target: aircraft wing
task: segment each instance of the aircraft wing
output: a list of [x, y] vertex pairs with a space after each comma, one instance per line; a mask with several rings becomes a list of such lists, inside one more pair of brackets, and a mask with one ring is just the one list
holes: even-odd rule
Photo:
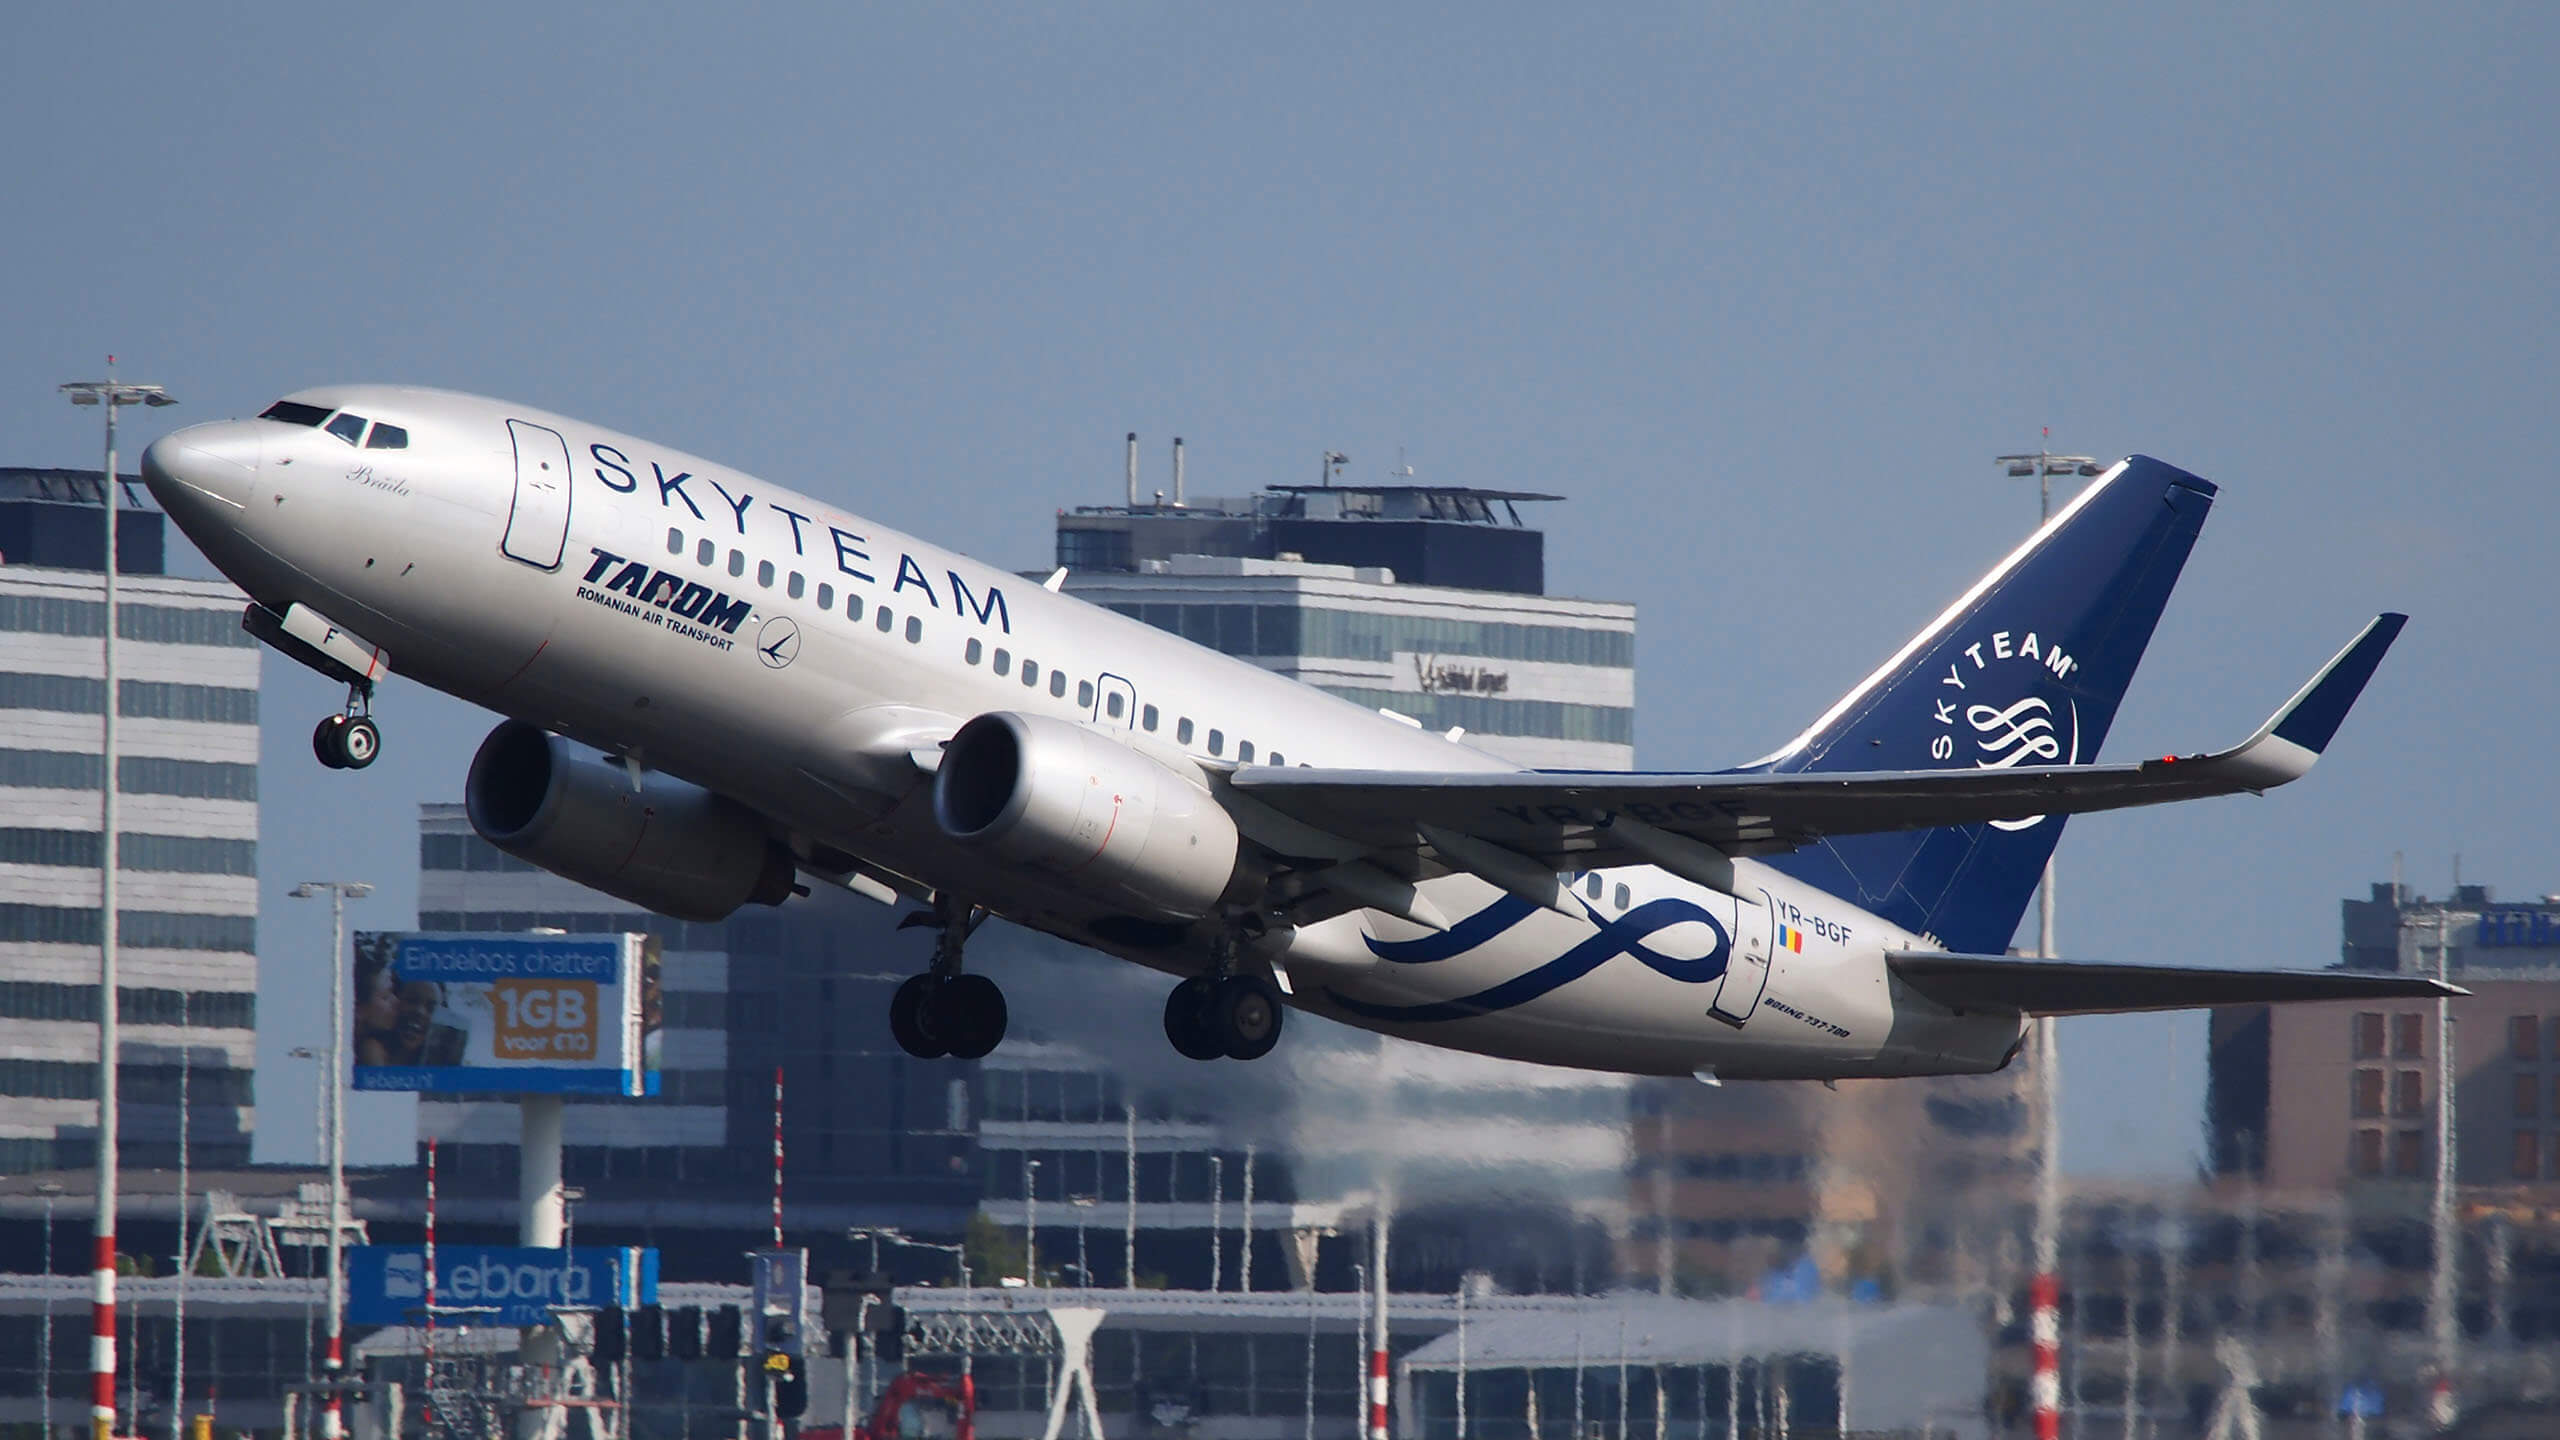
[[2383, 614], [2370, 623], [2246, 741], [2224, 751], [2115, 765], [1812, 773], [1424, 772], [1245, 767], [1228, 777], [1235, 791], [1312, 829], [1344, 838], [1378, 856], [1430, 846], [1446, 868], [1472, 871], [1516, 890], [1541, 888], [1523, 872], [1651, 862], [1706, 883], [1728, 856], [1788, 850], [1823, 836], [1951, 826], [2157, 804], [2275, 788], [2309, 772], [2405, 623], [2403, 614]]
[[2011, 1010], [2033, 1015], [2118, 1013], [2321, 1000], [2429, 999], [2470, 994], [2466, 989], [2423, 977], [2351, 971], [2239, 970], [2209, 967], [2113, 963], [1998, 955], [1887, 951], [1886, 963], [1897, 977], [1927, 997], [1952, 1008]]

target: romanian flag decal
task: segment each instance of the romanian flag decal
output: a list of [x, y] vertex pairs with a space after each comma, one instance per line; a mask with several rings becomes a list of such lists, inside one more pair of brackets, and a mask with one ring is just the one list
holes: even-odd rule
[[1777, 926], [1777, 944], [1779, 948], [1792, 952], [1801, 953], [1804, 939], [1804, 932], [1780, 922]]

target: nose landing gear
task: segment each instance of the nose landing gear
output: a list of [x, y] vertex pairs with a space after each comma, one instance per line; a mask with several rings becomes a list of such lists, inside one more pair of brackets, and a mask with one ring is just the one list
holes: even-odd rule
[[931, 969], [902, 983], [892, 997], [889, 1018], [892, 1035], [902, 1050], [918, 1058], [981, 1059], [999, 1045], [1008, 1026], [1008, 1010], [1000, 986], [984, 975], [964, 973], [961, 968], [965, 941], [988, 916], [988, 911], [937, 895], [933, 912], [912, 914], [901, 921], [901, 928], [919, 925], [940, 930]]
[[351, 685], [347, 702], [340, 713], [326, 717], [314, 728], [313, 743], [315, 756], [323, 766], [333, 769], [362, 769], [371, 765], [380, 754], [382, 743], [380, 730], [369, 714], [370, 688]]

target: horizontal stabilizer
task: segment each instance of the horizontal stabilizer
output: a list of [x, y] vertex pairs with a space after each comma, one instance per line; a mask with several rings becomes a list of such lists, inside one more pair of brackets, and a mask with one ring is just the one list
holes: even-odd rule
[[2016, 1011], [2037, 1016], [2141, 1012], [2289, 1002], [2434, 998], [2469, 994], [2461, 988], [2422, 977], [2345, 971], [2243, 970], [2211, 967], [2113, 963], [2000, 955], [1889, 951], [1884, 958], [1896, 976], [1923, 995], [1951, 1008]]

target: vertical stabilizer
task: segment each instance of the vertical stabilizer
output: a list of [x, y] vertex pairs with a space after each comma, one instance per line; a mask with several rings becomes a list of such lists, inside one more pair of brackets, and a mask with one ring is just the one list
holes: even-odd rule
[[[1747, 768], [1782, 774], [2093, 763], [2217, 492], [2211, 483], [2148, 457], [2135, 456], [2100, 477], [1782, 751]], [[1774, 867], [1962, 952], [1995, 954], [2007, 948], [2063, 827], [2063, 816], [1827, 839], [1769, 860]]]

